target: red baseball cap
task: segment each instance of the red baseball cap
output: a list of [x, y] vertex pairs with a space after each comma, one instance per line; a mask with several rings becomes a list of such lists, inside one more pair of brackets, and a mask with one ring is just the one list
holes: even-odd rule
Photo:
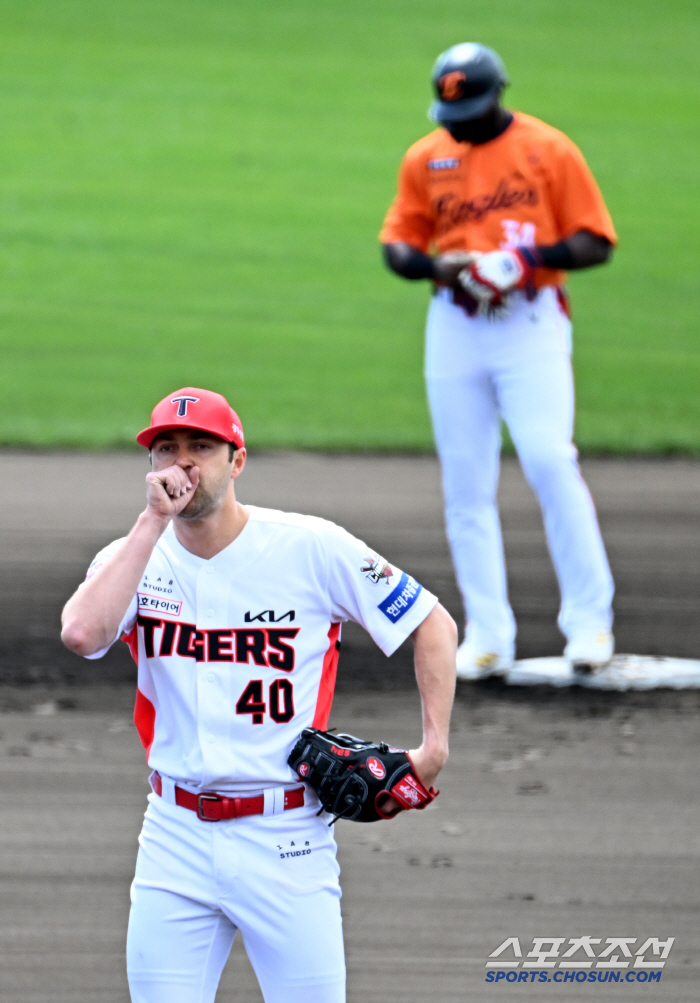
[[234, 443], [237, 449], [244, 447], [244, 434], [239, 417], [222, 395], [211, 391], [188, 387], [171, 393], [158, 403], [152, 413], [150, 426], [140, 432], [136, 437], [138, 443], [149, 449], [158, 433], [179, 428], [189, 428], [209, 432], [228, 442]]

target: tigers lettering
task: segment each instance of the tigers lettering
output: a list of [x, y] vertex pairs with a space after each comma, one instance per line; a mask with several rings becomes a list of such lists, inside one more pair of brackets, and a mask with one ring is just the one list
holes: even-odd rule
[[156, 630], [161, 630], [159, 650], [159, 656], [171, 656], [174, 650], [179, 657], [192, 658], [199, 662], [231, 662], [246, 663], [252, 660], [253, 664], [266, 665], [289, 672], [295, 667], [295, 650], [291, 642], [299, 632], [299, 628], [271, 629], [221, 629], [197, 630], [195, 625], [139, 615], [137, 622], [142, 631], [146, 658], [154, 658], [156, 650]]

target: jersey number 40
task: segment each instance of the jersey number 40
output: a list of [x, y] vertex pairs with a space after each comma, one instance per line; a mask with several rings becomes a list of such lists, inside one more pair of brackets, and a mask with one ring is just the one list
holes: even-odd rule
[[263, 680], [251, 680], [246, 687], [237, 702], [236, 707], [237, 714], [247, 714], [252, 715], [252, 723], [256, 725], [263, 724], [265, 713], [269, 710], [269, 715], [275, 723], [287, 723], [294, 715], [293, 686], [290, 680], [286, 678], [276, 680], [270, 684], [268, 694], [268, 704], [263, 700]]

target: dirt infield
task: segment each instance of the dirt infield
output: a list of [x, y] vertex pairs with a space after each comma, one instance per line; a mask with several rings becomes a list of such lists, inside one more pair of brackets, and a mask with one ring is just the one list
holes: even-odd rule
[[[133, 679], [133, 668], [124, 646], [118, 645], [100, 665], [88, 664], [63, 649], [58, 640], [58, 620], [62, 604], [82, 578], [89, 561], [101, 545], [127, 531], [143, 504], [146, 457], [138, 454], [26, 454], [6, 452], [2, 455], [0, 592], [4, 611], [4, 628], [0, 637], [0, 680], [9, 684], [78, 685], [93, 681], [119, 682]], [[616, 633], [619, 651], [700, 658], [700, 463], [683, 460], [593, 460], [584, 461], [584, 472], [594, 494], [616, 581]], [[282, 453], [253, 456], [238, 485], [242, 501], [321, 515], [343, 524], [435, 592], [460, 621], [461, 607], [445, 538], [438, 464], [431, 457], [331, 456]], [[563, 643], [555, 624], [558, 602], [556, 582], [546, 549], [538, 507], [514, 460], [504, 461], [500, 489], [511, 597], [519, 622], [518, 651], [520, 658], [560, 653]], [[403, 649], [387, 662], [360, 629], [346, 627], [339, 686], [380, 688], [412, 685], [408, 649]]]
[[[695, 1003], [700, 994], [698, 692], [607, 693], [510, 688], [489, 682], [459, 687], [452, 731], [452, 753], [434, 809], [375, 826], [338, 825], [349, 978], [349, 1003], [480, 1002], [491, 997], [577, 1002], [588, 999]], [[4, 453], [0, 498], [4, 516], [0, 586], [5, 609], [0, 655], [0, 755], [4, 789], [0, 803], [0, 993], [18, 1003], [128, 1003], [123, 954], [130, 881], [147, 788], [145, 760], [130, 721], [134, 671], [123, 645], [97, 665], [65, 653], [57, 640], [59, 610], [99, 546], [127, 530], [143, 503], [144, 457]], [[617, 636], [621, 650], [699, 657], [700, 465], [682, 460], [586, 462], [617, 581]], [[333, 517], [416, 575], [458, 616], [459, 604], [444, 536], [437, 464], [430, 458], [329, 457], [282, 454], [254, 458], [239, 485], [242, 500]], [[599, 955], [609, 937], [677, 939], [658, 983], [580, 984], [554, 981], [534, 984], [486, 983], [488, 955], [509, 937], [517, 937], [526, 955], [536, 938], [582, 937], [600, 938]], [[419, 715], [408, 650], [384, 660], [359, 629], [346, 629], [332, 725], [406, 745], [416, 740]], [[563, 644], [554, 625], [558, 600], [536, 506], [513, 461], [505, 462], [501, 490], [511, 591], [520, 626], [520, 655], [555, 654]], [[239, 942], [224, 975], [217, 1003], [261, 1003], [258, 986]]]
[[[452, 732], [452, 757], [441, 779], [442, 794], [430, 810], [372, 826], [338, 824], [350, 1003], [478, 1003], [489, 998], [581, 1003], [588, 999], [695, 1003], [699, 994], [700, 942], [698, 870], [700, 839], [697, 714], [699, 693], [680, 694], [658, 708], [570, 692], [549, 703], [504, 701], [499, 693], [471, 687], [459, 691]], [[3, 795], [0, 805], [0, 994], [14, 1003], [127, 1003], [124, 942], [137, 835], [148, 789], [143, 754], [129, 720], [130, 700], [117, 690], [109, 712], [61, 711], [45, 701], [32, 712], [0, 714]], [[658, 984], [486, 984], [488, 955], [510, 937], [517, 937], [525, 955], [539, 936], [568, 939], [583, 935], [600, 938], [596, 958], [609, 937], [637, 938], [636, 949], [651, 937], [676, 939]], [[413, 693], [340, 694], [331, 722], [356, 733], [408, 744], [416, 740], [420, 709]], [[239, 942], [225, 972], [217, 1003], [261, 1003], [256, 981]]]

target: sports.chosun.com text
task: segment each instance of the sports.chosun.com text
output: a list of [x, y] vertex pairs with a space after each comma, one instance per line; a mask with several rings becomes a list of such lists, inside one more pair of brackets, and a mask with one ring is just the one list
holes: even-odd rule
[[588, 934], [574, 937], [536, 937], [532, 939], [532, 950], [522, 949], [520, 937], [510, 936], [490, 954], [485, 967], [492, 970], [487, 972], [485, 982], [493, 984], [505, 983], [553, 983], [559, 985], [589, 983], [658, 983], [674, 943], [673, 937], [663, 940], [656, 936], [638, 937], [595, 937]]
[[612, 971], [601, 972], [591, 971], [565, 971], [557, 970], [553, 972], [541, 971], [501, 971], [489, 971], [486, 975], [485, 982], [494, 984], [504, 982], [509, 983], [538, 982], [536, 983], [577, 984], [585, 982], [603, 983], [607, 982], [656, 983], [660, 982], [662, 971], [632, 971], [628, 972]]

